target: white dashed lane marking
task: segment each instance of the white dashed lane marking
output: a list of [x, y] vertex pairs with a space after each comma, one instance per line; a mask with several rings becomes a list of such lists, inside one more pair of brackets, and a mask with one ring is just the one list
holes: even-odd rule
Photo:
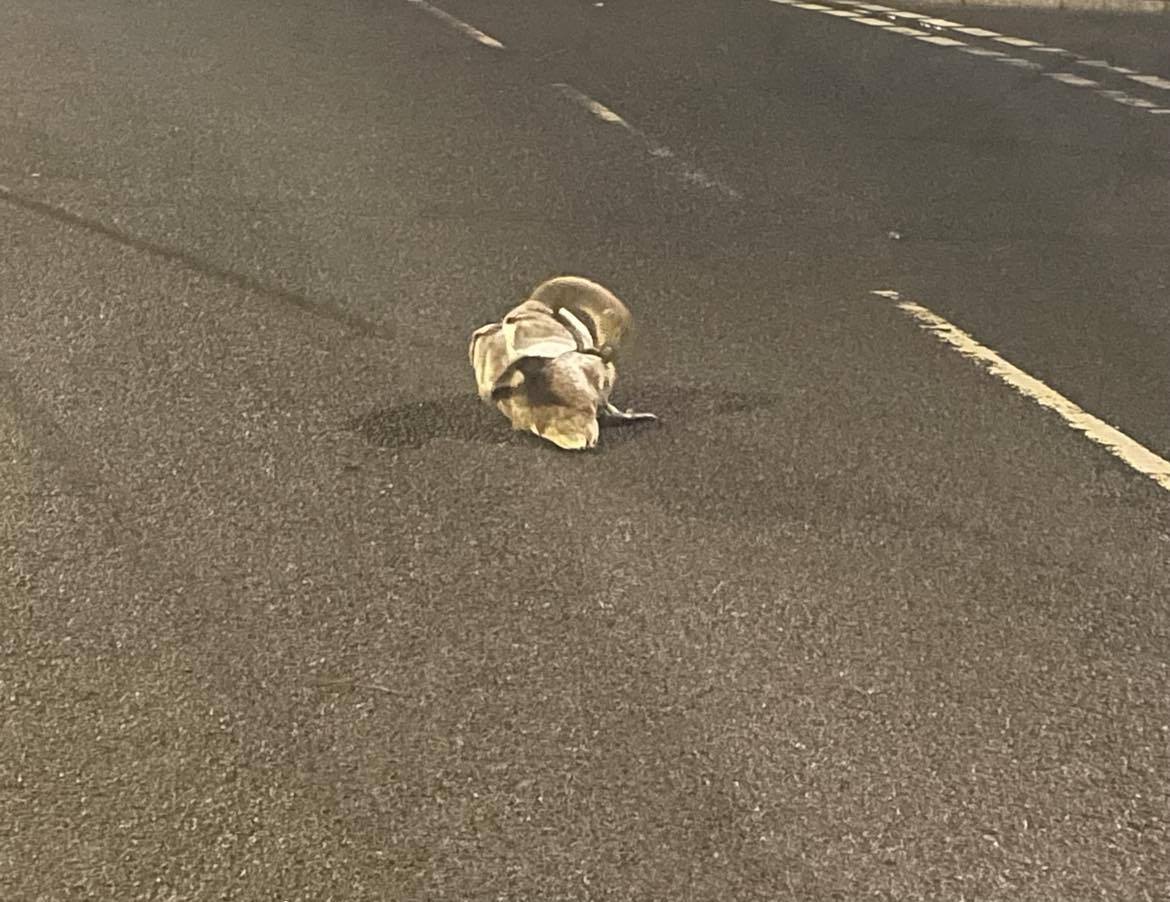
[[999, 36], [993, 39], [998, 42], [1012, 46], [1030, 48], [1039, 47], [1040, 43], [1032, 40], [1008, 36]]
[[943, 36], [929, 36], [916, 38], [919, 40], [939, 46], [948, 47], [960, 47], [965, 46], [964, 42]]
[[970, 36], [986, 38], [994, 38], [1002, 36], [999, 33], [978, 27], [973, 27], [963, 26], [955, 29], [956, 31]]
[[1046, 73], [1046, 76], [1052, 79], [1071, 86], [1080, 87], [1097, 87], [1099, 83], [1090, 79], [1085, 78], [1069, 73], [1057, 72], [1055, 73]]
[[[616, 112], [568, 84], [560, 83], [553, 86], [561, 94], [583, 108], [604, 123], [619, 126], [643, 143], [648, 154], [655, 159], [670, 160], [670, 167], [676, 177], [687, 184], [705, 189], [711, 189], [734, 200], [742, 198], [740, 192], [678, 157], [668, 148], [651, 140]], [[501, 50], [507, 49], [502, 42], [424, 0], [406, 0], [414, 5], [449, 25], [466, 36], [485, 46]], [[806, 4], [810, 9], [827, 10], [831, 7], [814, 4]]]
[[1119, 90], [1105, 90], [1100, 92], [1103, 96], [1122, 104], [1151, 112], [1165, 112], [1157, 108], [1157, 104], [1143, 98], [1135, 97]]
[[1164, 90], [1170, 90], [1170, 80], [1158, 76], [1140, 75], [1129, 75], [1129, 79], [1135, 82]]
[[878, 290], [871, 293], [896, 302], [897, 307], [915, 319], [920, 327], [954, 348], [962, 355], [978, 363], [990, 373], [1005, 382], [1018, 392], [1060, 415], [1069, 426], [1103, 447], [1138, 472], [1154, 480], [1160, 486], [1170, 492], [1170, 463], [1116, 428], [1084, 410], [1072, 401], [1044, 383], [1008, 361], [961, 329], [922, 305], [902, 298], [896, 290]]
[[[820, 13], [941, 47], [951, 48], [976, 57], [982, 57], [1023, 70], [1042, 73], [1055, 82], [1077, 88], [1090, 88], [1099, 96], [1131, 108], [1157, 115], [1167, 115], [1170, 110], [1157, 103], [1133, 95], [1121, 90], [1108, 88], [1095, 80], [1057, 69], [1045, 70], [1053, 66], [1084, 66], [1123, 76], [1148, 88], [1170, 91], [1170, 79], [1146, 74], [1102, 60], [1086, 59], [1063, 48], [1050, 46], [1028, 38], [1006, 35], [990, 30], [945, 19], [856, 0], [834, 0], [837, 6], [799, 0], [769, 0], [780, 5]], [[962, 39], [934, 33], [939, 29], [1016, 48], [1027, 53], [1043, 55], [1048, 61], [1047, 65], [1002, 51], [972, 45]], [[916, 27], [905, 25], [906, 20]]]
[[444, 11], [423, 0], [407, 0], [412, 4], [426, 11], [482, 45], [497, 49], [506, 49], [503, 43]]
[[1029, 60], [1005, 56], [994, 60], [997, 62], [1023, 69], [1031, 71], [1040, 71], [1043, 67], [1039, 64]]
[[568, 84], [558, 83], [553, 86], [563, 95], [572, 100], [602, 121], [607, 123], [619, 125], [631, 131], [633, 127], [621, 116], [609, 108]]
[[617, 125], [644, 144], [647, 152], [652, 158], [671, 160], [676, 177], [685, 182], [705, 189], [712, 189], [733, 200], [742, 198], [740, 192], [677, 156], [672, 150], [652, 140], [618, 113], [569, 84], [558, 83], [551, 86], [562, 96], [589, 112], [599, 120], [608, 124]]

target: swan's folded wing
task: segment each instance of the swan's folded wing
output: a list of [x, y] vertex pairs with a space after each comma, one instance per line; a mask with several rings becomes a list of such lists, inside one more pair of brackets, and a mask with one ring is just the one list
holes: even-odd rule
[[546, 306], [536, 302], [528, 301], [513, 309], [502, 322], [502, 328], [510, 358], [514, 361], [523, 357], [555, 358], [565, 353], [578, 350], [578, 341], [573, 331]]
[[500, 323], [493, 323], [476, 330], [472, 335], [469, 347], [469, 358], [475, 373], [478, 393], [481, 400], [489, 400], [497, 381], [511, 363], [508, 356], [507, 345]]

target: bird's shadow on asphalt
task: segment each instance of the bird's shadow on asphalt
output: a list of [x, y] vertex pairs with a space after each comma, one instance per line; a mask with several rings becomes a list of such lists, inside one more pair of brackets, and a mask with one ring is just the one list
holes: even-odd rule
[[419, 448], [437, 440], [445, 439], [485, 444], [498, 443], [501, 438], [499, 426], [507, 424], [474, 396], [461, 395], [444, 398], [414, 401], [369, 411], [351, 420], [348, 426], [371, 445], [394, 450]]
[[[350, 420], [347, 426], [371, 445], [392, 450], [417, 449], [439, 440], [453, 440], [485, 445], [501, 445], [511, 441], [545, 445], [535, 436], [511, 432], [505, 418], [470, 394], [407, 402], [366, 412]], [[630, 385], [628, 392], [619, 392], [615, 405], [658, 414], [658, 422], [610, 426], [603, 430], [602, 446], [638, 441], [648, 430], [669, 429], [676, 425], [750, 413], [780, 404], [779, 396], [769, 394], [729, 391], [714, 385], [703, 386], [640, 382]]]

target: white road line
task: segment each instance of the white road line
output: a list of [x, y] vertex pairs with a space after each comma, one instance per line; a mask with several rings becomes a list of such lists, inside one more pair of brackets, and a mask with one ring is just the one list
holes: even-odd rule
[[1044, 73], [1049, 78], [1067, 85], [1078, 87], [1098, 87], [1098, 82], [1069, 73], [1059, 72]]
[[609, 108], [568, 84], [560, 83], [553, 85], [558, 91], [578, 104], [602, 121], [607, 123], [620, 125], [628, 130], [633, 130], [632, 126], [621, 116]]
[[481, 44], [496, 49], [505, 49], [505, 45], [496, 39], [423, 0], [408, 0], [408, 1], [450, 25]]
[[965, 47], [962, 52], [977, 56], [991, 58], [997, 58], [1008, 57], [1007, 53], [1001, 51], [991, 50], [979, 47]]
[[1080, 65], [1088, 67], [1104, 69], [1121, 75], [1130, 76], [1139, 75], [1136, 71], [1125, 67], [1117, 66], [1104, 60], [1090, 59], [1079, 57], [1074, 57], [1075, 61]]
[[[1112, 64], [1106, 61], [1079, 57], [1066, 49], [1047, 45], [1030, 39], [1002, 34], [989, 29], [971, 26], [945, 19], [855, 0], [834, 0], [845, 5], [871, 12], [881, 12], [890, 17], [916, 20], [925, 25], [952, 30], [970, 36], [990, 39], [1013, 46], [1027, 49], [1031, 52], [1049, 54], [1061, 54], [1071, 57], [1080, 65], [1103, 68], [1118, 74], [1125, 75], [1140, 83], [1153, 87], [1170, 90], [1170, 80], [1158, 76], [1142, 75], [1134, 70]], [[800, 0], [772, 0], [798, 6], [807, 6]], [[818, 7], [822, 4], [807, 4]]]
[[995, 58], [995, 61], [1016, 67], [1026, 69], [1032, 71], [1041, 71], [1043, 67], [1039, 64], [1029, 60], [1004, 56], [1006, 57]]
[[987, 38], [992, 38], [1001, 36], [999, 33], [978, 27], [971, 27], [965, 26], [954, 29], [960, 32], [971, 36]]
[[[1049, 71], [1041, 63], [1002, 52], [969, 45], [964, 41], [927, 31], [922, 28], [942, 29], [972, 37], [982, 38], [1052, 58], [1056, 56], [1066, 57], [1058, 65], [1066, 65], [1071, 61], [1077, 65], [1101, 69], [1128, 77], [1133, 81], [1152, 88], [1170, 91], [1170, 79], [1154, 75], [1146, 75], [1105, 61], [1080, 57], [1063, 48], [1046, 45], [1030, 39], [1001, 34], [991, 30], [967, 25], [949, 20], [857, 0], [832, 0], [839, 6], [831, 6], [806, 0], [770, 0], [775, 3], [817, 12], [915, 39], [932, 45], [952, 48], [973, 56], [982, 57], [1017, 68], [1042, 73], [1054, 81], [1078, 88], [1100, 88], [1099, 82], [1067, 72]], [[1164, 115], [1162, 105], [1119, 91], [1101, 89], [1094, 92], [1117, 103], [1153, 114]], [[866, 16], [840, 7], [842, 6], [864, 11]], [[899, 24], [908, 19], [916, 28]]]
[[1170, 90], [1170, 80], [1165, 79], [1158, 76], [1134, 75], [1129, 75], [1130, 80], [1149, 86], [1165, 90]]
[[949, 47], [958, 47], [965, 46], [965, 42], [943, 36], [928, 36], [924, 37], [918, 37], [917, 40], [933, 44], [938, 46]]
[[1120, 90], [1099, 90], [1098, 94], [1116, 102], [1133, 108], [1151, 111], [1157, 108], [1157, 104], [1143, 98], [1136, 97]]
[[705, 189], [714, 189], [732, 199], [738, 200], [742, 196], [739, 191], [677, 157], [672, 150], [655, 142], [613, 110], [590, 97], [571, 85], [564, 83], [557, 83], [551, 86], [572, 102], [586, 110], [603, 122], [619, 126], [643, 143], [648, 154], [657, 159], [669, 159], [675, 161], [676, 173], [681, 180]]
[[1013, 46], [1029, 48], [1040, 46], [1040, 43], [1029, 39], [1007, 36], [1001, 36], [994, 39], [995, 41]]
[[1059, 414], [1069, 426], [1105, 448], [1140, 473], [1152, 479], [1163, 488], [1170, 491], [1170, 463], [1109, 424], [1084, 410], [1069, 399], [1011, 363], [964, 331], [920, 304], [903, 300], [897, 291], [879, 290], [871, 293], [895, 301], [898, 308], [913, 317], [921, 328], [954, 347], [962, 355], [981, 364], [984, 368], [1026, 397]]

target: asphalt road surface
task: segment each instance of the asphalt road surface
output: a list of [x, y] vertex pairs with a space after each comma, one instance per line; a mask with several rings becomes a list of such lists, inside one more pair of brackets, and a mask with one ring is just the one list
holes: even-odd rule
[[[991, 37], [826, 3], [840, 14], [767, 1], [409, 0], [205, 0], [199, 4], [7, 0], [0, 13], [0, 892], [5, 902], [73, 900], [648, 900], [1165, 900], [1170, 887], [1170, 492], [927, 332], [878, 289], [915, 300], [1161, 458], [1170, 458], [1170, 114], [1170, 25], [1165, 19], [948, 11]], [[476, 400], [465, 340], [543, 278], [562, 271], [594, 276], [626, 298], [640, 320], [639, 352], [623, 366], [617, 402], [657, 411], [658, 426], [606, 431], [596, 453], [570, 455], [518, 434]]]

